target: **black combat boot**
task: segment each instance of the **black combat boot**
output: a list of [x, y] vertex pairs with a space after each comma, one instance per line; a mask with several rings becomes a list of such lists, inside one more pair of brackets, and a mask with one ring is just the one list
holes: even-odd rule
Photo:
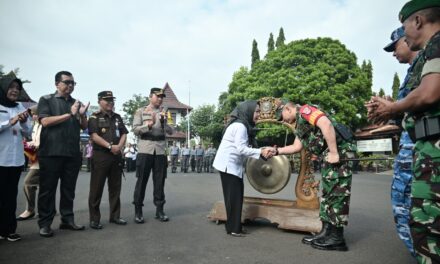
[[302, 239], [302, 243], [309, 245], [314, 241], [314, 240], [319, 239], [324, 237], [329, 233], [332, 226], [330, 223], [323, 221], [322, 224], [322, 228], [320, 232], [314, 235], [306, 236]]
[[135, 206], [135, 222], [139, 224], [141, 224], [145, 222], [144, 217], [143, 219], [142, 206], [136, 205]]
[[322, 238], [313, 241], [312, 243], [312, 247], [317, 249], [326, 250], [348, 251], [343, 234], [343, 227], [338, 227], [332, 226], [331, 230], [328, 235]]
[[163, 205], [160, 205], [156, 207], [156, 216], [155, 218], [162, 222], [170, 221], [169, 220], [169, 219], [167, 215], [166, 216], [163, 210]]

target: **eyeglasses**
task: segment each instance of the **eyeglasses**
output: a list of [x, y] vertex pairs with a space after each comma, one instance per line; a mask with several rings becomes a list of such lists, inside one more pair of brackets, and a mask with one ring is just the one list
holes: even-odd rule
[[71, 80], [65, 80], [61, 81], [61, 82], [67, 85], [71, 85], [76, 86], [77, 83], [75, 81]]

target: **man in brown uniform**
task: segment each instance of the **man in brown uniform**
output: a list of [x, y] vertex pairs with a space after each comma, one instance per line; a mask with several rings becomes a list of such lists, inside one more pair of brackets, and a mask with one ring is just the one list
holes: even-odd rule
[[98, 94], [98, 102], [101, 109], [90, 116], [88, 125], [89, 133], [93, 142], [93, 147], [92, 168], [90, 182], [89, 205], [90, 223], [90, 227], [94, 229], [102, 229], [100, 222], [101, 217], [99, 208], [106, 179], [108, 178], [109, 199], [110, 207], [110, 218], [109, 222], [124, 226], [127, 222], [120, 217], [120, 197], [122, 169], [122, 149], [125, 143], [128, 132], [119, 114], [113, 112], [114, 104], [114, 97], [112, 91], [103, 91]]
[[137, 168], [136, 173], [137, 180], [134, 193], [135, 217], [135, 222], [140, 224], [144, 222], [142, 210], [146, 187], [151, 171], [153, 171], [152, 175], [154, 188], [153, 195], [153, 201], [156, 207], [156, 219], [162, 222], [170, 220], [164, 213], [163, 208], [165, 201], [164, 187], [166, 175], [167, 164], [165, 133], [171, 135], [174, 130], [167, 123], [166, 113], [161, 107], [165, 95], [163, 89], [157, 88], [152, 88], [149, 96], [150, 104], [137, 110], [134, 117], [133, 124], [133, 130], [135, 135], [139, 137], [138, 146], [138, 154], [136, 160], [136, 164]]

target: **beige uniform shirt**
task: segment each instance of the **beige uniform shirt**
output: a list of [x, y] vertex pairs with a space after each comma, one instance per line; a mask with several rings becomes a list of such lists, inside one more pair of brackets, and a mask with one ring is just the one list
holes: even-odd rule
[[[165, 155], [166, 144], [166, 140], [158, 140], [142, 139], [142, 137], [152, 138], [163, 137], [165, 136], [165, 133], [169, 135], [173, 134], [173, 128], [166, 123], [167, 122], [166, 117], [164, 123], [164, 129], [160, 121], [160, 109], [155, 108], [151, 105], [141, 108], [136, 111], [134, 116], [133, 123], [133, 131], [136, 136], [138, 136], [138, 153], [150, 154]], [[147, 120], [152, 120], [152, 116], [155, 114], [156, 116], [156, 121], [153, 125], [151, 129], [145, 124]]]

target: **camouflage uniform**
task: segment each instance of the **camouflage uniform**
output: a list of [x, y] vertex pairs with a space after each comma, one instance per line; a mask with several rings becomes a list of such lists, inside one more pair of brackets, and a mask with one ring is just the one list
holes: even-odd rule
[[[398, 154], [395, 159], [393, 180], [391, 186], [391, 201], [394, 218], [396, 224], [397, 232], [400, 238], [405, 244], [413, 256], [415, 256], [412, 240], [409, 227], [411, 201], [410, 196], [411, 192], [412, 172], [412, 168], [413, 150], [414, 144], [406, 130], [401, 133], [399, 145], [400, 149]], [[398, 92], [398, 100], [401, 100], [407, 96], [410, 91], [409, 83], [413, 75], [413, 69], [419, 58], [419, 56], [417, 56], [408, 70], [405, 78]]]
[[[335, 164], [326, 163], [325, 161], [321, 170], [322, 178], [322, 195], [320, 209], [320, 215], [321, 221], [330, 223], [338, 228], [348, 224], [349, 205], [351, 192], [352, 173], [353, 161], [346, 161]], [[309, 152], [318, 156], [326, 155], [327, 149], [327, 144], [320, 129], [315, 126], [318, 119], [322, 116], [327, 116], [335, 127], [337, 123], [333, 118], [313, 106], [305, 105], [297, 108], [295, 135], [301, 142], [304, 148], [308, 150]], [[341, 159], [353, 158], [356, 147], [352, 142], [344, 140], [335, 128], [338, 150]]]
[[[440, 137], [437, 135], [428, 139], [419, 139], [415, 142], [413, 166], [414, 176], [411, 191], [411, 197], [412, 201], [411, 210], [410, 228], [418, 261], [420, 263], [440, 263]], [[426, 45], [425, 49], [420, 52], [421, 56], [414, 68], [414, 75], [412, 89], [418, 87], [423, 77], [422, 72], [426, 63], [433, 59], [440, 58], [440, 32], [437, 32]], [[407, 129], [410, 135], [414, 136], [415, 126], [415, 120], [421, 117], [436, 117], [440, 116], [440, 104], [438, 103], [425, 112], [420, 115], [408, 114], [405, 119], [405, 129]], [[427, 73], [440, 73], [435, 71], [431, 71]]]

